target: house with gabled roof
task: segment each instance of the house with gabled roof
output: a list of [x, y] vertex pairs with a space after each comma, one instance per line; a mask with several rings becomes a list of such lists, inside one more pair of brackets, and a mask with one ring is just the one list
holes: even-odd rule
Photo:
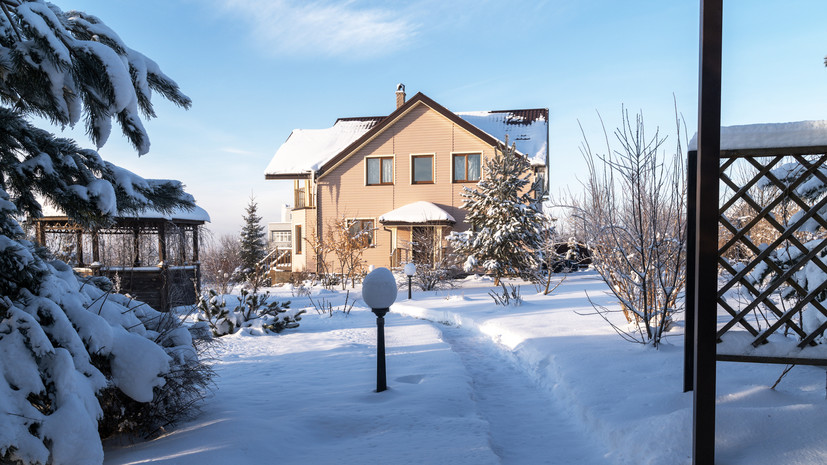
[[265, 171], [265, 178], [272, 180], [292, 180], [294, 184], [292, 271], [316, 271], [315, 257], [308, 253], [308, 237], [325, 237], [325, 230], [337, 220], [345, 218], [354, 233], [363, 232], [368, 245], [363, 255], [366, 265], [395, 267], [413, 259], [422, 245], [413, 239], [424, 234], [434, 240], [426, 249], [441, 252], [448, 232], [468, 230], [460, 194], [465, 187], [474, 187], [485, 175], [483, 168], [487, 159], [493, 156], [496, 147], [514, 143], [518, 152], [530, 160], [532, 181], [540, 178], [546, 186], [548, 159], [548, 108], [454, 113], [420, 92], [407, 101], [404, 86], [400, 83], [396, 92], [396, 110], [386, 117], [340, 118], [328, 129], [295, 129], [278, 149]]

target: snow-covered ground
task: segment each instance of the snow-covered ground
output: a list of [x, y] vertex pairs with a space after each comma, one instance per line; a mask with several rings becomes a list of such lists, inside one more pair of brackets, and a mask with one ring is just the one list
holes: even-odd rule
[[[522, 284], [523, 305], [516, 307], [497, 307], [489, 295], [491, 281], [473, 277], [451, 290], [415, 293], [410, 302], [404, 290], [386, 318], [388, 391], [376, 394], [376, 317], [359, 301], [348, 317], [341, 312], [319, 315], [311, 306], [298, 328], [273, 336], [234, 335], [221, 338], [216, 354], [217, 388], [201, 415], [153, 441], [106, 445], [106, 464], [376, 464], [690, 464], [692, 395], [682, 392], [682, 328], [679, 322], [659, 350], [622, 341], [599, 316], [593, 315], [584, 291], [600, 303], [611, 305], [603, 284], [593, 272], [572, 274], [551, 296], [538, 295], [531, 284]], [[718, 363], [717, 461], [722, 464], [797, 465], [827, 463], [827, 438], [822, 427], [827, 411], [824, 368], [795, 367], [774, 390], [770, 389], [784, 366], [735, 363]], [[307, 298], [293, 298], [287, 288], [273, 288], [280, 299], [293, 301], [292, 308], [310, 306]], [[345, 300], [344, 292], [313, 291], [336, 306]]]

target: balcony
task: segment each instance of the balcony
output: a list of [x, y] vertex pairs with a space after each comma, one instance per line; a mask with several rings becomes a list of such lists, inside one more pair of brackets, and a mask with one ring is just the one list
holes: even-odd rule
[[307, 188], [299, 188], [294, 190], [294, 209], [311, 208], [315, 207], [314, 197], [312, 192], [309, 192]]

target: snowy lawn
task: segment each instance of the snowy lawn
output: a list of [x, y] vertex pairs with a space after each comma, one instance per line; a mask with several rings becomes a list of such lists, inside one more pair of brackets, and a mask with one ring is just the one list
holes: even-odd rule
[[[622, 341], [598, 315], [577, 315], [592, 312], [584, 293], [603, 304], [612, 305], [595, 273], [573, 273], [552, 296], [539, 295], [529, 283], [520, 287], [525, 301], [520, 307], [496, 307], [487, 292], [492, 288], [489, 280], [469, 278], [455, 289], [435, 292], [416, 292], [410, 302], [404, 289], [386, 317], [388, 391], [375, 394], [375, 316], [359, 302], [350, 314], [318, 315], [311, 306], [298, 328], [275, 336], [234, 335], [222, 338], [217, 353], [218, 390], [199, 417], [150, 442], [106, 446], [106, 464], [303, 463], [442, 463], [475, 464], [500, 463], [689, 464], [692, 396], [681, 392], [683, 332], [679, 322], [659, 351]], [[718, 366], [717, 458], [721, 464], [827, 464], [827, 437], [820, 426], [827, 413], [824, 368], [795, 367], [774, 391], [770, 389], [784, 366], [720, 362]], [[293, 300], [293, 309], [310, 305], [306, 298], [292, 298], [287, 289], [273, 288], [280, 299]], [[335, 305], [344, 302], [344, 293], [321, 292]]]

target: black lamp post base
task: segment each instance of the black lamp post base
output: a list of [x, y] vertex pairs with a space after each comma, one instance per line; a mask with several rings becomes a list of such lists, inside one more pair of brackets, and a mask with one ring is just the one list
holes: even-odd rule
[[387, 390], [386, 374], [385, 353], [384, 322], [384, 317], [388, 312], [390, 308], [385, 308], [381, 309], [372, 309], [373, 313], [377, 316], [377, 384], [376, 392], [381, 392]]

